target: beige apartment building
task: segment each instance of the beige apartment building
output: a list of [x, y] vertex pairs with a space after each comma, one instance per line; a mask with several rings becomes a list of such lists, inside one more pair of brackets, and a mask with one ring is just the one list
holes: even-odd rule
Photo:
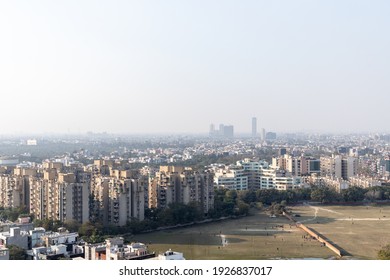
[[30, 177], [30, 213], [34, 214], [37, 219], [49, 219], [58, 220], [63, 222], [73, 220], [83, 223], [89, 220], [89, 182], [76, 182], [76, 175], [72, 173], [60, 173], [56, 174], [53, 169], [44, 171], [44, 178]]
[[90, 215], [90, 221], [102, 221], [104, 225], [112, 225], [123, 226], [130, 220], [134, 218], [140, 220], [144, 220], [144, 208], [145, 206], [144, 189], [148, 179], [142, 177], [137, 179], [127, 178], [131, 176], [131, 172], [121, 171], [112, 171], [113, 177], [102, 176], [98, 173], [95, 173], [92, 178], [91, 188]]
[[6, 175], [2, 174], [4, 175], [0, 175], [0, 207], [9, 208], [16, 208], [21, 207], [25, 205], [26, 195], [26, 182], [24, 176], [12, 175]]
[[290, 155], [284, 154], [286, 155], [272, 158], [272, 167], [287, 171], [293, 176], [306, 176], [314, 174], [320, 175], [320, 160], [318, 159], [302, 156], [294, 157]]
[[213, 182], [214, 176], [212, 173], [206, 172], [202, 173], [193, 171], [182, 167], [161, 166], [160, 171], [156, 173], [154, 178], [150, 180], [149, 191], [149, 208], [163, 208], [167, 207], [172, 203], [179, 203], [188, 204], [191, 202], [196, 202], [200, 204], [205, 214], [214, 207], [214, 189]]
[[325, 176], [339, 178], [344, 180], [348, 180], [349, 178], [353, 177], [357, 174], [357, 170], [358, 162], [357, 158], [351, 157], [334, 156], [330, 157], [320, 157], [321, 165], [321, 176]]

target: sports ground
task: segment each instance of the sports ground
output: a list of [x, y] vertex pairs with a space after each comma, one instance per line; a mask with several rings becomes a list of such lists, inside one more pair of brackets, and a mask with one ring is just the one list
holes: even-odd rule
[[[182, 228], [137, 235], [133, 237], [134, 241], [147, 243], [151, 251], [162, 252], [170, 249], [183, 252], [186, 259], [249, 259], [303, 259], [308, 258], [331, 259], [338, 258], [335, 254], [319, 242], [309, 237], [282, 215], [272, 219], [266, 211], [253, 211], [252, 215], [243, 218], [227, 220]], [[390, 206], [337, 206], [307, 205], [289, 207], [293, 214], [298, 215], [295, 219], [317, 232], [342, 250], [345, 259], [375, 259], [378, 250], [384, 245], [390, 242]]]

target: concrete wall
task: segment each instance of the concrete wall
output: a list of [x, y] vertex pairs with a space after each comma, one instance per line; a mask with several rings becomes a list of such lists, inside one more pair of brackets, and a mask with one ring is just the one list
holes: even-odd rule
[[340, 257], [342, 256], [341, 251], [320, 236], [308, 228], [304, 225], [302, 224], [298, 224], [297, 226], [306, 232], [311, 236], [316, 239], [320, 242], [325, 244], [326, 248], [327, 247], [335, 253]]
[[340, 250], [317, 234], [303, 224], [299, 223], [297, 223], [293, 217], [288, 213], [287, 212], [283, 212], [283, 215], [286, 217], [291, 221], [295, 223], [298, 228], [300, 228], [310, 235], [310, 236], [314, 238], [320, 242], [325, 244], [326, 248], [327, 247], [340, 257], [342, 256], [342, 254]]

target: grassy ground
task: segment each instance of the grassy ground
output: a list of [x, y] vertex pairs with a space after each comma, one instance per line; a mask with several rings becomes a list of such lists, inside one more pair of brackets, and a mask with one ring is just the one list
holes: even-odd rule
[[[266, 259], [289, 258], [333, 258], [334, 254], [328, 249], [322, 246], [317, 241], [301, 238], [305, 234], [294, 226], [290, 226], [288, 220], [283, 217], [271, 218], [265, 213], [257, 211], [250, 216], [244, 218], [213, 223], [166, 231], [137, 235], [132, 239], [149, 244], [149, 250], [160, 252], [170, 249], [183, 252], [187, 259]], [[343, 206], [304, 205], [291, 207], [293, 213], [301, 215], [295, 219], [318, 232], [344, 251], [347, 255], [346, 259], [376, 259], [377, 251], [383, 246], [390, 243], [390, 206]]]
[[390, 243], [390, 206], [333, 206], [314, 205], [310, 206], [301, 206], [292, 208], [293, 212], [302, 215], [295, 220], [303, 222], [307, 226], [317, 231], [345, 251], [349, 256], [349, 258], [360, 259], [375, 259], [377, 255], [377, 251], [383, 246]]
[[[331, 258], [335, 256], [330, 250], [322, 246], [316, 241], [306, 240], [302, 238], [303, 232], [294, 226], [290, 226], [288, 220], [283, 217], [271, 218], [265, 213], [257, 211], [250, 216], [238, 219], [230, 220], [178, 229], [170, 230], [138, 235], [133, 238], [134, 240], [148, 244], [151, 251], [161, 252], [171, 249], [175, 251], [183, 252], [186, 259], [228, 259], [232, 260], [237, 259], [264, 259], [287, 258]], [[311, 215], [309, 208], [307, 215]]]

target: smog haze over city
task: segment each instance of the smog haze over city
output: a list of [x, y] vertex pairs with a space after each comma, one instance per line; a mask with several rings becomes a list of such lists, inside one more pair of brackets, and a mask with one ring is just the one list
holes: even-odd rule
[[[390, 115], [388, 109], [390, 102], [390, 22], [388, 1], [339, 1], [191, 0], [137, 1], [77, 0], [55, 1], [0, 0], [0, 260], [214, 260], [212, 269], [198, 263], [190, 267], [192, 273], [176, 275], [242, 275], [265, 276], [278, 269], [272, 261], [315, 259], [369, 260], [390, 259]], [[51, 265], [43, 269], [33, 268], [48, 275], [76, 271], [107, 278], [105, 266], [78, 269], [72, 262], [70, 270]], [[297, 267], [283, 269], [287, 276], [337, 271], [312, 265]], [[122, 276], [138, 274], [125, 266], [115, 272]], [[362, 270], [358, 267], [352, 270], [343, 264], [351, 279]], [[259, 267], [264, 263], [249, 260], [270, 260], [273, 266]], [[15, 268], [4, 266], [1, 275], [10, 270], [14, 278]], [[385, 273], [386, 266], [378, 270], [370, 262], [370, 270]], [[31, 273], [31, 264], [20, 272]]]
[[128, 134], [187, 133], [191, 134], [208, 133], [210, 123], [234, 125], [235, 132], [242, 133], [251, 132], [251, 117], [257, 117], [258, 127], [277, 132], [388, 132], [389, 114], [390, 38], [387, 34], [390, 21], [388, 14], [390, 3], [385, 1], [216, 1], [0, 1], [0, 59], [1, 125], [0, 134], [85, 133], [89, 131]]

